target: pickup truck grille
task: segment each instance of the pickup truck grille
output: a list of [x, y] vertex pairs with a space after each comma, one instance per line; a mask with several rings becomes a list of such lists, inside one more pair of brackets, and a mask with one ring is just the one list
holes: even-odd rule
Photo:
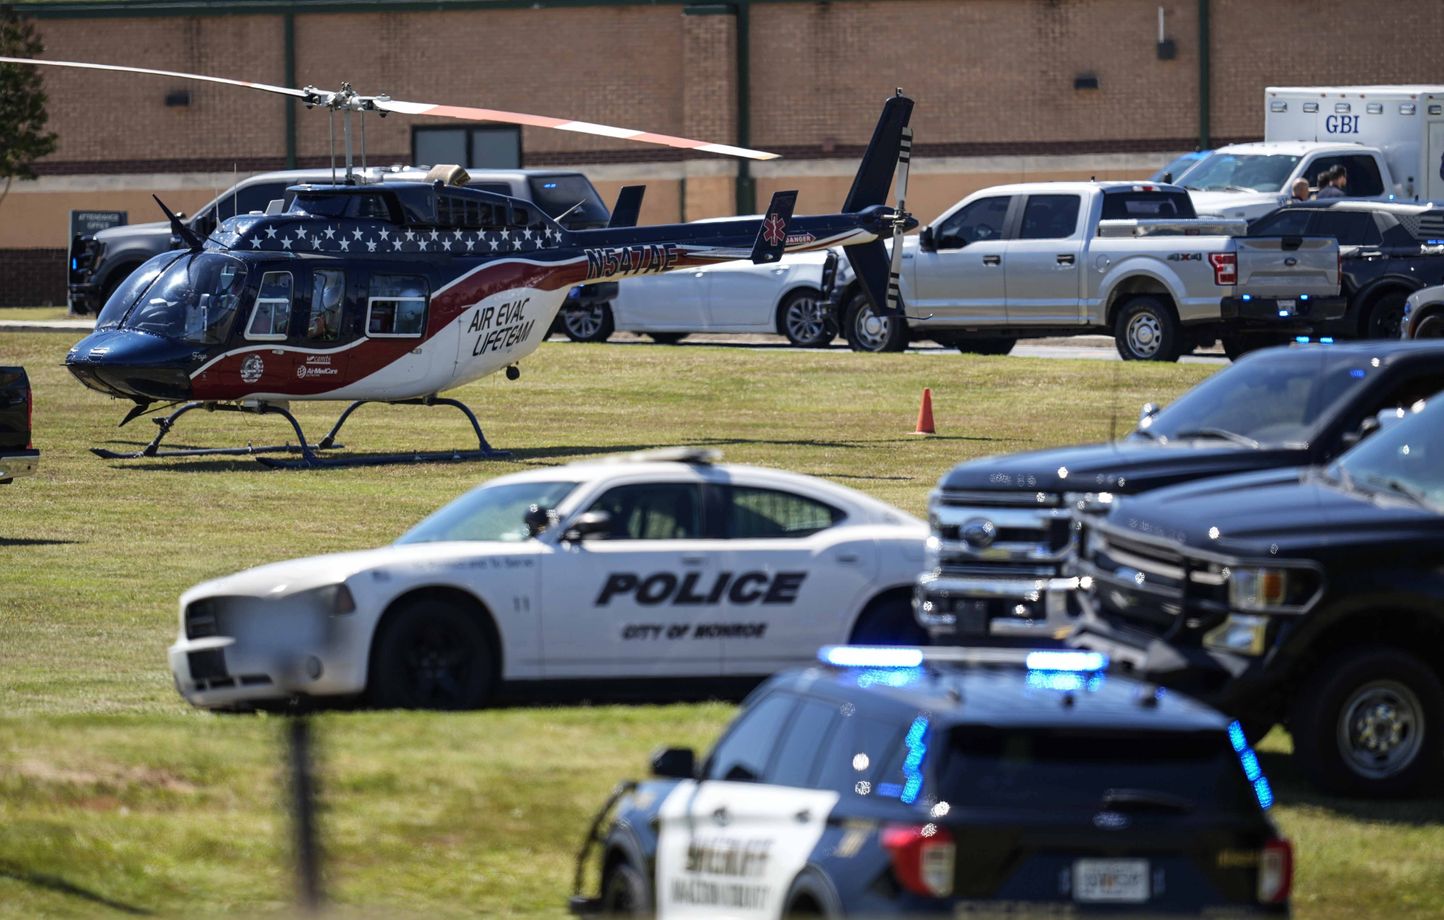
[[1058, 495], [1038, 492], [943, 492], [936, 497], [932, 510], [934, 532], [939, 541], [939, 571], [946, 575], [1025, 576], [1049, 576], [1055, 574], [1070, 545], [1071, 517]]
[[1082, 535], [1077, 573], [1093, 580], [1089, 589], [1104, 613], [1137, 629], [1159, 636], [1172, 636], [1182, 629], [1191, 630], [1210, 628], [1227, 614], [1227, 574], [1220, 566], [1189, 555], [1183, 547], [1130, 538], [1111, 529], [1088, 527]]

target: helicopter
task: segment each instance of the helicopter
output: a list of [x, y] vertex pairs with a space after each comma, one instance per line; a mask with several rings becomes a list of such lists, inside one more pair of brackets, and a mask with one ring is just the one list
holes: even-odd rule
[[[471, 408], [440, 393], [500, 370], [516, 380], [519, 361], [538, 348], [572, 287], [749, 258], [755, 263], [776, 262], [784, 253], [843, 247], [874, 305], [884, 314], [897, 315], [899, 237], [918, 223], [904, 209], [911, 144], [911, 100], [899, 91], [887, 100], [841, 213], [794, 217], [796, 191], [776, 192], [762, 217], [638, 227], [644, 185], [623, 188], [607, 228], [570, 231], [530, 202], [466, 186], [464, 169], [436, 166], [421, 181], [366, 182], [364, 143], [361, 172], [354, 170], [351, 117], [369, 112], [420, 114], [548, 127], [739, 157], [771, 159], [767, 152], [596, 124], [493, 110], [408, 102], [357, 94], [349, 83], [332, 93], [134, 67], [0, 57], [0, 62], [154, 74], [226, 84], [299, 97], [308, 106], [343, 114], [346, 170], [335, 182], [289, 188], [290, 204], [230, 217], [204, 240], [156, 198], [183, 247], [155, 256], [122, 282], [99, 313], [94, 331], [68, 350], [66, 366], [85, 387], [134, 404], [120, 424], [171, 407], [151, 442], [133, 453], [91, 448], [103, 459], [299, 453], [299, 459], [256, 457], [268, 466], [307, 467], [493, 458], [507, 455], [489, 444]], [[324, 456], [353, 412], [371, 402], [456, 407], [468, 418], [478, 442], [476, 450], [341, 457]], [[295, 445], [160, 449], [179, 418], [197, 409], [279, 415], [289, 422], [298, 440]], [[288, 403], [313, 400], [350, 401], [328, 434], [312, 445]], [[897, 206], [884, 203], [896, 174]]]

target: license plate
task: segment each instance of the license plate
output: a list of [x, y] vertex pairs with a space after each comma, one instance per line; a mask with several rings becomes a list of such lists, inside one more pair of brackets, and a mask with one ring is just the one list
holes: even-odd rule
[[1292, 314], [1296, 306], [1296, 301], [1293, 299], [1280, 299], [1277, 303], [1280, 312], [1286, 312]]
[[1137, 859], [1079, 859], [1074, 862], [1073, 873], [1073, 897], [1078, 902], [1140, 903], [1149, 899], [1149, 864], [1147, 860]]

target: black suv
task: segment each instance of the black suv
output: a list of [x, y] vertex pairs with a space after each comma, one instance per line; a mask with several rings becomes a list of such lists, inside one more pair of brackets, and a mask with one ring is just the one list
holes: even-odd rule
[[1112, 502], [1162, 487], [1233, 473], [1327, 463], [1377, 428], [1377, 412], [1406, 406], [1444, 389], [1444, 341], [1292, 346], [1259, 351], [1216, 373], [1157, 414], [1147, 406], [1137, 429], [1121, 441], [971, 460], [944, 474], [930, 500], [929, 515], [932, 531], [915, 595], [917, 618], [939, 643], [974, 644], [984, 640], [1037, 642], [1071, 625], [1072, 572], [1065, 572], [1074, 510], [1106, 511]]
[[1436, 204], [1339, 199], [1293, 204], [1263, 216], [1249, 226], [1249, 236], [1324, 236], [1336, 238], [1340, 246], [1340, 290], [1347, 299], [1347, 309], [1341, 320], [1315, 325], [1318, 334], [1343, 338], [1400, 339], [1405, 300], [1422, 287], [1444, 283], [1444, 207]]
[[1150, 678], [1193, 693], [1238, 716], [1254, 738], [1278, 721], [1288, 724], [1299, 769], [1326, 791], [1380, 796], [1408, 793], [1439, 780], [1444, 761], [1444, 398], [1418, 411], [1392, 412], [1393, 422], [1330, 465], [1227, 477], [1124, 499], [1106, 518], [1082, 521], [1078, 562], [1084, 617], [1071, 643], [1107, 653]]
[[1265, 813], [1274, 796], [1240, 727], [1209, 707], [1106, 670], [1105, 656], [1069, 651], [871, 648], [825, 647], [820, 656], [829, 666], [783, 672], [756, 689], [699, 770], [689, 749], [662, 750], [653, 757], [654, 780], [624, 785], [598, 816], [576, 868], [580, 891], [591, 852], [600, 847], [600, 894], [572, 898], [573, 912], [631, 915], [712, 915], [729, 917], [947, 915], [1005, 910], [1150, 915], [1212, 912], [1286, 914], [1292, 868], [1292, 852]]

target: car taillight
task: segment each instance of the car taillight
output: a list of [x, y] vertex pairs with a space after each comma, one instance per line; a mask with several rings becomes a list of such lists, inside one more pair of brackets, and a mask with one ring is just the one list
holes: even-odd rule
[[1237, 283], [1237, 265], [1235, 253], [1214, 253], [1209, 255], [1209, 260], [1213, 267], [1216, 285], [1223, 286], [1233, 285]]
[[1285, 839], [1273, 839], [1266, 842], [1260, 858], [1257, 888], [1257, 898], [1260, 903], [1278, 904], [1287, 902], [1290, 896], [1293, 867], [1292, 845]]
[[946, 897], [952, 894], [955, 868], [955, 845], [951, 833], [944, 827], [931, 823], [923, 825], [890, 826], [883, 829], [881, 842], [890, 855], [893, 869], [898, 882], [905, 889], [916, 894], [932, 897]]

